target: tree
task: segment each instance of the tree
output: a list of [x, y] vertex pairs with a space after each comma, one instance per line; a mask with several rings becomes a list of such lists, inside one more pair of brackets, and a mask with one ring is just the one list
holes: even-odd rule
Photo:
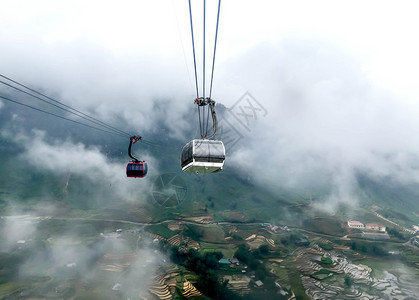
[[176, 246], [174, 246], [170, 248], [170, 259], [176, 264], [183, 264], [183, 258], [179, 252], [178, 247]]
[[258, 259], [262, 258], [262, 257], [261, 253], [259, 249], [256, 249], [252, 251], [252, 255], [254, 259]]
[[331, 265], [333, 263], [331, 259], [328, 257], [322, 257], [321, 259], [321, 263], [325, 264], [326, 265]]
[[194, 249], [190, 249], [187, 253], [180, 252], [177, 247], [172, 247], [170, 250], [170, 257], [174, 262], [184, 266], [190, 271], [195, 272], [198, 276], [198, 281], [196, 284], [197, 289], [206, 295], [213, 299], [226, 299], [231, 300], [240, 299], [240, 297], [227, 288], [227, 282], [219, 283], [216, 269], [219, 267], [218, 261], [223, 257], [222, 253], [218, 251], [207, 253], [200, 255], [199, 252]]
[[218, 262], [223, 256], [221, 252], [213, 252], [211, 253], [205, 253], [204, 257], [203, 259], [205, 264], [208, 268], [215, 269], [218, 267]]
[[256, 269], [255, 272], [256, 275], [258, 279], [263, 281], [264, 279], [265, 281], [266, 275], [266, 271], [265, 267], [261, 264], [259, 264]]
[[249, 263], [249, 261], [253, 258], [251, 254], [248, 250], [246, 246], [243, 244], [239, 246], [234, 255], [238, 260], [244, 263]]
[[388, 234], [393, 236], [400, 240], [406, 240], [406, 239], [405, 235], [395, 228], [389, 227], [387, 229]]
[[259, 248], [260, 253], [263, 255], [268, 255], [269, 253], [269, 246], [265, 244], [266, 245], [261, 245]]

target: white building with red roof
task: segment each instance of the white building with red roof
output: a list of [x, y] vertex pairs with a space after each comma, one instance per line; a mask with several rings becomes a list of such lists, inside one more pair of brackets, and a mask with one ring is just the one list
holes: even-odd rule
[[365, 228], [364, 224], [359, 221], [355, 220], [350, 220], [346, 223], [348, 223], [348, 227], [351, 228], [363, 229]]
[[386, 228], [385, 226], [373, 223], [369, 223], [367, 224], [366, 225], [366, 229], [369, 230], [384, 232], [386, 232]]

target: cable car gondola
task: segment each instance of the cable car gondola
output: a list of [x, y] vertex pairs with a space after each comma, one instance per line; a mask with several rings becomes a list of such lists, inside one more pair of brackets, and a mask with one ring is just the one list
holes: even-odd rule
[[217, 132], [217, 120], [214, 108], [216, 102], [209, 98], [198, 98], [194, 101], [199, 107], [207, 105], [212, 118], [212, 133], [209, 135], [200, 134], [202, 139], [194, 139], [186, 144], [182, 149], [180, 162], [183, 172], [208, 173], [215, 173], [220, 171], [223, 169], [225, 157], [226, 156], [225, 149], [223, 142], [219, 140], [211, 140]]
[[129, 162], [127, 165], [126, 171], [127, 177], [141, 178], [146, 176], [148, 170], [147, 163], [145, 162]]
[[132, 144], [135, 143], [141, 139], [141, 137], [138, 137], [134, 136], [130, 138], [130, 142], [128, 150], [128, 154], [133, 160], [127, 164], [126, 171], [127, 177], [140, 178], [145, 177], [147, 173], [148, 169], [147, 164], [145, 161], [140, 161], [134, 157], [132, 156], [131, 151]]
[[[189, 0], [189, 10], [191, 30], [191, 36], [195, 77], [196, 98], [194, 102], [198, 107], [198, 112], [199, 126], [201, 135], [201, 139], [194, 139], [186, 144], [181, 153], [180, 162], [183, 172], [210, 173], [214, 173], [223, 169], [225, 157], [225, 148], [223, 142], [219, 140], [213, 140], [217, 131], [217, 120], [215, 110], [215, 101], [211, 98], [212, 93], [215, 59], [220, 9], [221, 0], [218, 1], [218, 8], [214, 47], [209, 95], [207, 98], [205, 92], [206, 87], [205, 78], [206, 80], [205, 63], [206, 62], [205, 55], [205, 23], [206, 5], [204, 0], [203, 29], [203, 55], [202, 60], [203, 64], [202, 81], [202, 97], [200, 97], [198, 84], [198, 80], [196, 64], [196, 58], [192, 16], [191, 1]], [[209, 130], [209, 119], [212, 118], [212, 134]]]
[[194, 139], [186, 144], [183, 149], [181, 155], [181, 164], [183, 172], [210, 173], [214, 173], [219, 171], [223, 169], [224, 162], [225, 158], [225, 149], [224, 145], [222, 141], [216, 140], [198, 139]]

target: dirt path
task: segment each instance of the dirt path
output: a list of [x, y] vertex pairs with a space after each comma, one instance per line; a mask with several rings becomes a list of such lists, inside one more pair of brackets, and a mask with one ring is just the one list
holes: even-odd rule
[[413, 234], [414, 232], [413, 230], [409, 229], [406, 228], [386, 218], [380, 214], [376, 212], [373, 212], [376, 216], [387, 222], [392, 224], [406, 232], [411, 233], [409, 234]]

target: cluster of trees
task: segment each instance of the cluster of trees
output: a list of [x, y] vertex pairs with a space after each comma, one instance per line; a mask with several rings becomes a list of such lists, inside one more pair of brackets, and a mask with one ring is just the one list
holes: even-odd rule
[[251, 251], [245, 244], [241, 244], [236, 251], [234, 255], [234, 256], [242, 262], [245, 263], [251, 267], [252, 263], [257, 259], [260, 259], [266, 257], [269, 253], [269, 249], [268, 245], [262, 245], [257, 249]]
[[260, 261], [261, 258], [266, 257], [269, 253], [269, 247], [266, 245], [262, 245], [257, 249], [252, 251], [245, 245], [243, 244], [239, 246], [234, 255], [237, 259], [243, 263], [247, 264], [250, 269], [254, 271], [257, 278], [261, 280], [265, 280], [270, 275], [268, 271], [265, 267]]
[[352, 241], [351, 245], [351, 249], [355, 251], [363, 252], [363, 253], [372, 255], [381, 256], [385, 256], [389, 255], [388, 252], [383, 247], [376, 243], [357, 241]]
[[281, 243], [286, 246], [288, 245], [301, 246], [309, 246], [310, 243], [309, 242], [303, 235], [296, 233], [291, 233], [291, 234], [284, 236], [281, 239]]
[[402, 240], [404, 241], [408, 239], [408, 237], [404, 234], [395, 228], [389, 227], [388, 226], [386, 230], [388, 234], [395, 237], [400, 240]]
[[321, 259], [321, 263], [325, 265], [331, 265], [333, 264], [332, 260], [328, 257], [322, 257]]
[[287, 297], [281, 295], [276, 293], [275, 278], [265, 267], [261, 260], [269, 255], [269, 249], [268, 245], [262, 245], [257, 249], [251, 250], [245, 245], [243, 244], [239, 246], [234, 255], [238, 259], [243, 263], [247, 264], [249, 268], [253, 271], [255, 271], [255, 275], [257, 279], [263, 281], [265, 288], [254, 291], [248, 295], [244, 296], [243, 300], [244, 299], [287, 299]]
[[217, 299], [236, 300], [240, 299], [244, 300], [271, 299], [286, 299], [286, 297], [276, 293], [275, 279], [259, 260], [265, 256], [269, 255], [269, 248], [266, 244], [252, 251], [244, 245], [240, 245], [234, 256], [243, 263], [247, 264], [251, 270], [254, 270], [258, 279], [263, 280], [264, 284], [264, 288], [252, 292], [243, 296], [238, 295], [227, 288], [228, 281], [219, 280], [218, 275], [220, 266], [218, 262], [223, 256], [221, 252], [207, 252], [201, 255], [198, 251], [191, 249], [187, 252], [180, 251], [178, 247], [174, 246], [170, 248], [170, 257], [173, 262], [184, 267], [190, 271], [194, 272], [198, 275], [198, 279], [195, 285], [197, 289], [212, 299]]
[[194, 272], [199, 276], [196, 285], [197, 289], [213, 299], [227, 299], [231, 300], [240, 299], [238, 295], [234, 293], [227, 288], [228, 281], [221, 282], [218, 280], [217, 271], [219, 267], [218, 261], [223, 257], [222, 253], [217, 251], [213, 252], [208, 252], [201, 255], [198, 251], [191, 249], [187, 252], [179, 251], [179, 248], [175, 246], [170, 249], [170, 256], [172, 261], [177, 264], [185, 267], [189, 270]]
[[320, 247], [325, 250], [329, 251], [333, 249], [333, 247], [332, 243], [328, 242], [330, 243], [322, 243], [318, 244], [319, 246]]

